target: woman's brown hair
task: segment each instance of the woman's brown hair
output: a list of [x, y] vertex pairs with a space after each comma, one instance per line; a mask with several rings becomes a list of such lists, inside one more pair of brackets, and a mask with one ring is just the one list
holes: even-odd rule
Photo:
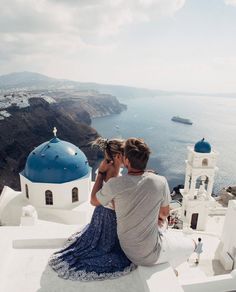
[[97, 147], [107, 154], [110, 159], [113, 160], [114, 156], [117, 154], [122, 154], [123, 156], [124, 150], [124, 140], [120, 139], [107, 139], [100, 137], [94, 141], [92, 142], [92, 146], [95, 147]]

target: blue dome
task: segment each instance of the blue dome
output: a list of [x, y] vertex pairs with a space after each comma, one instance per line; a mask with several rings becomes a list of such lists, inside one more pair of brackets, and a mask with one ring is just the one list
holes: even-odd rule
[[40, 145], [31, 152], [28, 157], [26, 163], [25, 168], [22, 174], [32, 182], [49, 183], [63, 183], [75, 180], [85, 176], [89, 173], [90, 170], [87, 159], [85, 155], [79, 148], [72, 144], [54, 137], [53, 139]]
[[211, 151], [211, 145], [207, 142], [206, 142], [204, 138], [202, 140], [196, 143], [194, 147], [194, 151], [200, 153], [210, 153]]

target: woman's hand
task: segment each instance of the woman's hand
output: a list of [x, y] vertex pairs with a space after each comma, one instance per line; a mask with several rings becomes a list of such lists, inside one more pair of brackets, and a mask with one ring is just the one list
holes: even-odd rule
[[113, 166], [113, 161], [106, 162], [108, 161], [105, 159], [100, 163], [100, 165], [98, 171], [104, 173], [106, 173], [111, 166], [112, 164]]

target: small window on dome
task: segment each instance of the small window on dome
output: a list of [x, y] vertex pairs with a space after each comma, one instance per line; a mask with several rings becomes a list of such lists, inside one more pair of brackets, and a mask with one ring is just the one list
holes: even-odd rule
[[53, 195], [51, 191], [50, 190], [46, 190], [45, 193], [45, 201], [46, 205], [53, 205]]
[[77, 186], [76, 188], [75, 186], [72, 190], [72, 203], [77, 202], [79, 201], [78, 190]]
[[208, 166], [208, 158], [207, 160], [206, 158], [202, 160], [202, 166]]
[[28, 186], [29, 185], [25, 184], [25, 190], [26, 198], [29, 199], [29, 193]]

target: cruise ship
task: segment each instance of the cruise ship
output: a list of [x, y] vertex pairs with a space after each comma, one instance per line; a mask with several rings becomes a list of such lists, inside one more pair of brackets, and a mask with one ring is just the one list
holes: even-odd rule
[[185, 124], [192, 125], [193, 123], [190, 119], [182, 118], [178, 116], [173, 116], [171, 120], [175, 122], [177, 122]]

